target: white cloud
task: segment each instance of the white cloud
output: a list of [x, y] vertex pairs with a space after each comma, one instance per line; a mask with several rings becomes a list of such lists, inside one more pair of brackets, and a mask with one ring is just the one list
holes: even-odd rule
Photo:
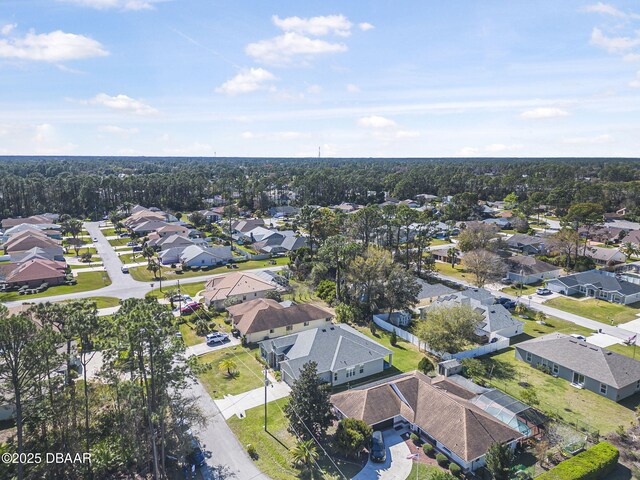
[[243, 94], [265, 89], [267, 83], [276, 79], [276, 78], [273, 74], [266, 70], [261, 68], [251, 68], [247, 70], [243, 70], [234, 77], [223, 83], [220, 87], [216, 88], [216, 92], [231, 95]]
[[320, 85], [315, 84], [307, 87], [307, 92], [311, 94], [317, 94], [321, 93], [323, 89], [322, 88]]
[[358, 125], [364, 127], [377, 129], [395, 127], [397, 126], [396, 122], [390, 119], [381, 116], [373, 115], [374, 116], [362, 117], [357, 121]]
[[419, 131], [411, 130], [400, 130], [396, 132], [395, 136], [397, 139], [401, 139], [416, 138], [420, 136], [421, 135]]
[[293, 32], [305, 35], [322, 36], [332, 34], [340, 36], [350, 36], [352, 24], [344, 15], [332, 15], [307, 18], [294, 17], [280, 18], [275, 14], [272, 18], [273, 23], [285, 32]]
[[625, 61], [630, 62], [635, 62], [640, 61], [640, 54], [628, 54], [623, 57], [624, 62]]
[[599, 3], [586, 6], [583, 10], [590, 13], [596, 13], [608, 15], [621, 18], [626, 17], [626, 14], [618, 9], [614, 6], [609, 4], [605, 4], [601, 2], [597, 2]]
[[635, 37], [608, 37], [598, 28], [594, 28], [592, 31], [591, 40], [591, 44], [604, 48], [611, 53], [616, 53], [631, 49], [640, 45], [640, 32], [636, 32]]
[[600, 144], [612, 142], [613, 138], [610, 134], [603, 134], [591, 137], [574, 137], [565, 139], [563, 143], [576, 145], [583, 144]]
[[465, 147], [460, 150], [459, 149], [458, 155], [461, 156], [465, 157], [476, 156], [480, 153], [479, 149], [472, 147]]
[[153, 4], [158, 2], [158, 0], [57, 0], [60, 2], [68, 3], [100, 10], [114, 9], [129, 10], [136, 11], [154, 9]]
[[563, 117], [568, 116], [569, 112], [565, 110], [559, 108], [551, 107], [541, 107], [528, 110], [521, 113], [520, 117], [524, 119], [543, 119]]
[[357, 85], [353, 84], [347, 84], [346, 88], [347, 92], [352, 93], [358, 93], [360, 92], [360, 88]]
[[117, 126], [111, 125], [106, 125], [98, 127], [99, 132], [114, 134], [118, 135], [127, 136], [138, 133], [140, 131], [136, 128], [125, 128]]
[[362, 31], [366, 31], [376, 28], [371, 23], [365, 22], [361, 22], [363, 23], [359, 23], [358, 26]]
[[154, 115], [160, 113], [156, 109], [140, 101], [123, 94], [121, 94], [114, 96], [110, 96], [104, 93], [100, 93], [94, 98], [84, 103], [101, 105], [112, 109], [139, 115]]
[[629, 86], [633, 88], [640, 88], [640, 71], [638, 71], [636, 75], [636, 79], [629, 82]]
[[0, 34], [4, 36], [11, 34], [11, 33], [17, 26], [17, 24], [6, 24], [1, 27], [0, 28]]
[[37, 143], [42, 143], [50, 141], [54, 135], [54, 129], [52, 125], [48, 124], [40, 124], [35, 127], [35, 132], [32, 140]]
[[323, 40], [309, 38], [296, 32], [287, 32], [282, 35], [272, 38], [248, 44], [245, 48], [246, 53], [260, 63], [275, 65], [285, 65], [290, 64], [297, 58], [308, 59], [314, 55], [345, 52], [347, 48], [345, 44], [328, 42]]
[[59, 62], [105, 56], [109, 54], [100, 43], [86, 36], [68, 33], [59, 30], [43, 34], [37, 34], [32, 31], [28, 33], [23, 37], [14, 37], [6, 39], [0, 39], [0, 58], [14, 58], [26, 60], [53, 62]]

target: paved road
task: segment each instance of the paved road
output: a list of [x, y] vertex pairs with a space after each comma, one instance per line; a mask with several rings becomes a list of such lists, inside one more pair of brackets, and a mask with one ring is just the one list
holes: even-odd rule
[[205, 478], [213, 478], [210, 472], [220, 465], [225, 465], [233, 476], [233, 480], [270, 480], [268, 476], [259, 471], [229, 427], [216, 404], [199, 381], [195, 381], [188, 388], [186, 393], [192, 395], [196, 398], [201, 409], [207, 416], [208, 421], [205, 426], [192, 429], [202, 444], [203, 451], [212, 453], [206, 462], [208, 468], [203, 471]]
[[[528, 296], [521, 298], [522, 302], [528, 305], [531, 309], [571, 322], [575, 324], [595, 331], [602, 330], [602, 332], [624, 341], [635, 335], [635, 332], [623, 329], [617, 326], [613, 326], [545, 305], [542, 302], [547, 299], [532, 294], [530, 302]], [[517, 300], [516, 296], [510, 295], [500, 291], [498, 287], [494, 285], [488, 285], [484, 287], [495, 295], [506, 297], [512, 300]], [[469, 282], [453, 277], [437, 273], [439, 278], [467, 286], [473, 286]], [[640, 345], [640, 339], [636, 339], [636, 345]]]

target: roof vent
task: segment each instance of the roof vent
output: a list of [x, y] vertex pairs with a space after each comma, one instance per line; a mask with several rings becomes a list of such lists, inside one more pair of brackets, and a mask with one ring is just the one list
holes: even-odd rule
[[326, 329], [321, 329], [323, 330], [321, 331], [326, 333]]

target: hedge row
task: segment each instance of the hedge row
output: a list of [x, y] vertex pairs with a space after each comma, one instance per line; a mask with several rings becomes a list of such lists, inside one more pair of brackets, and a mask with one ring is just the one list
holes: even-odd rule
[[608, 442], [601, 442], [591, 448], [573, 457], [562, 462], [550, 470], [537, 477], [536, 480], [598, 480], [603, 479], [616, 468], [619, 456], [619, 450]]

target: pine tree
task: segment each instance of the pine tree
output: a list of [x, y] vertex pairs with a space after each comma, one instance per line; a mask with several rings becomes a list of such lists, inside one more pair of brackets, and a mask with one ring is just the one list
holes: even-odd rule
[[312, 435], [316, 437], [324, 436], [334, 417], [331, 410], [330, 395], [330, 385], [320, 379], [317, 373], [317, 363], [309, 362], [302, 367], [299, 377], [294, 383], [292, 388], [289, 403], [284, 407], [285, 414], [289, 421], [289, 431], [294, 435], [309, 439]]
[[503, 444], [496, 442], [490, 446], [485, 458], [486, 458], [486, 468], [491, 473], [493, 480], [508, 480], [510, 476], [510, 468], [514, 459], [514, 455], [511, 447], [507, 444]]

